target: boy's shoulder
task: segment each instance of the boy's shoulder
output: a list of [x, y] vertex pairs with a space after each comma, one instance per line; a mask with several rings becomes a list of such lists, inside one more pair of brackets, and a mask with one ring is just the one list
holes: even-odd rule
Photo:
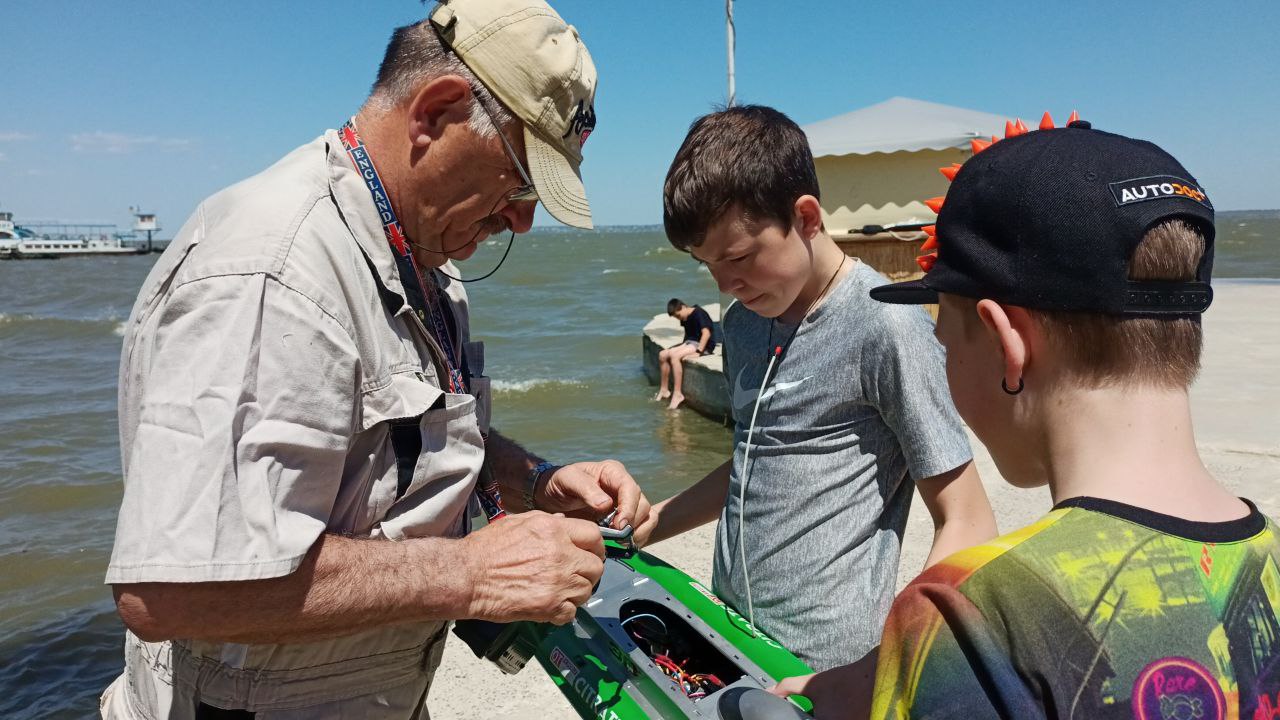
[[869, 334], [878, 335], [907, 333], [918, 334], [922, 329], [931, 335], [934, 322], [922, 306], [879, 302], [870, 297], [870, 289], [893, 282], [889, 278], [864, 262], [858, 261], [851, 272], [849, 292], [843, 293], [836, 311], [848, 315], [856, 315]]
[[[890, 615], [881, 656], [883, 677], [877, 679], [877, 705], [882, 708], [908, 697], [914, 710], [945, 706], [950, 695], [934, 697], [931, 689], [943, 677], [974, 679], [975, 698], [1001, 696], [997, 705], [1078, 703], [1083, 717], [1110, 717], [1116, 709], [1158, 700], [1151, 668], [1161, 668], [1166, 679], [1177, 675], [1182, 685], [1199, 688], [1196, 697], [1205, 706], [1225, 707], [1213, 681], [1229, 653], [1247, 652], [1257, 627], [1280, 628], [1274, 598], [1280, 590], [1280, 544], [1275, 523], [1252, 507], [1248, 517], [1224, 523], [1191, 523], [1130, 506], [1084, 498], [1063, 503], [1035, 524], [951, 556], [920, 575], [899, 596]], [[1252, 679], [1249, 692], [1280, 691], [1280, 673]], [[1253, 661], [1272, 668], [1280, 661], [1280, 643]], [[1037, 698], [1026, 692], [1029, 677], [1042, 678]]]
[[[1077, 498], [1065, 501], [1036, 522], [987, 542], [955, 553], [923, 573], [910, 584], [945, 583], [976, 600], [994, 589], [1006, 586], [1011, 576], [1030, 573], [1041, 577], [1043, 587], [1091, 594], [1099, 572], [1144, 572], [1156, 556], [1209, 548], [1210, 554], [1230, 545], [1239, 552], [1280, 556], [1280, 528], [1249, 501], [1250, 515], [1227, 523], [1199, 523], [1183, 521], [1140, 508], [1094, 498]], [[1213, 567], [1211, 559], [1204, 567]]]

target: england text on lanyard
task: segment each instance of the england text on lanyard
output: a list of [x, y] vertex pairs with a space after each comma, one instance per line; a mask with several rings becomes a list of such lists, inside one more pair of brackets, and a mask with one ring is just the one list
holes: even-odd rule
[[409, 303], [424, 325], [429, 321], [436, 339], [444, 350], [451, 393], [466, 393], [467, 389], [461, 370], [460, 360], [454, 349], [453, 343], [433, 281], [429, 289], [414, 262], [410, 248], [379, 175], [352, 118], [343, 124], [339, 133], [344, 147], [371, 194], [386, 236], [394, 254], [399, 272]]

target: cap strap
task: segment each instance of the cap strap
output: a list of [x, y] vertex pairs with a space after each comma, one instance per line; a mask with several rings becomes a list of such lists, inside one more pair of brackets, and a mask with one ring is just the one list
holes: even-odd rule
[[442, 40], [451, 47], [456, 26], [456, 16], [452, 8], [442, 2], [437, 7], [428, 17], [437, 30], [440, 35]]
[[1205, 312], [1212, 302], [1213, 294], [1211, 286], [1204, 282], [1189, 282], [1129, 281], [1127, 285], [1124, 309], [1124, 314], [1185, 315], [1193, 315]]

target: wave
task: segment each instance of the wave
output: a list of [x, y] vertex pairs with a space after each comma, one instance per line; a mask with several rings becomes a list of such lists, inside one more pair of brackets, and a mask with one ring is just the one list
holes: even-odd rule
[[126, 319], [116, 313], [105, 313], [98, 316], [84, 317], [63, 317], [20, 313], [12, 314], [0, 313], [0, 326], [21, 326], [28, 325], [55, 328], [60, 327], [72, 330], [94, 329], [98, 328], [107, 329], [118, 336], [123, 336]]
[[508, 394], [522, 394], [536, 390], [554, 388], [585, 388], [587, 384], [579, 380], [571, 379], [533, 378], [525, 380], [493, 380], [491, 387], [495, 393]]
[[605, 275], [617, 273], [623, 271], [620, 269], [608, 268], [603, 270], [601, 274]]

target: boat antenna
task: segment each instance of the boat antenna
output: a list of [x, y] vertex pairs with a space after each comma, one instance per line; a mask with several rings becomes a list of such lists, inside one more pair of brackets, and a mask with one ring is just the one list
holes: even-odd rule
[[728, 84], [727, 107], [734, 107], [736, 98], [734, 57], [735, 53], [735, 30], [733, 14], [733, 0], [726, 0], [726, 25], [727, 47], [727, 78]]

